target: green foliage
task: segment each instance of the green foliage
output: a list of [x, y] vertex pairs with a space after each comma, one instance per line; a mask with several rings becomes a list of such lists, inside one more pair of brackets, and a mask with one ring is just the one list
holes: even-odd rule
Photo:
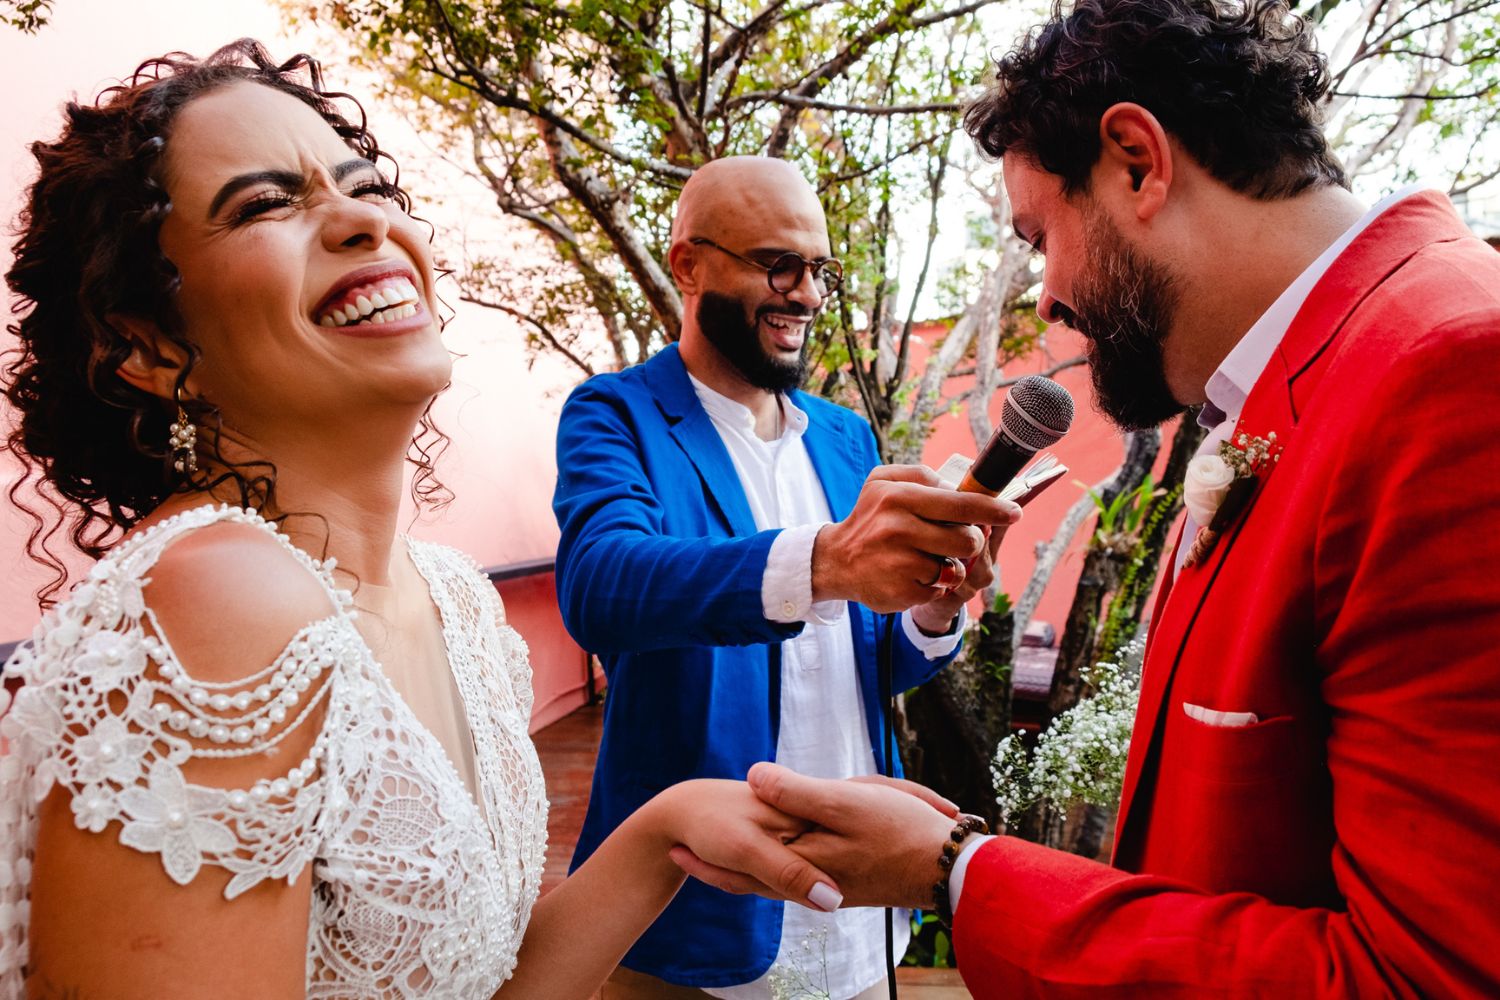
[[1084, 487], [1095, 504], [1098, 514], [1098, 525], [1091, 541], [1093, 546], [1118, 550], [1135, 545], [1141, 536], [1141, 525], [1154, 503], [1165, 495], [1165, 491], [1157, 489], [1154, 479], [1149, 473], [1135, 489], [1121, 491], [1108, 502], [1099, 492], [1083, 483], [1075, 481], [1079, 486]]
[[[1177, 511], [1183, 485], [1179, 484], [1168, 491], [1155, 490], [1151, 494], [1152, 499], [1142, 506], [1145, 512], [1143, 521], [1138, 520], [1134, 530], [1135, 546], [1131, 551], [1119, 585], [1111, 597], [1095, 648], [1096, 661], [1114, 660], [1134, 635], [1155, 577], [1155, 566], [1149, 563], [1153, 556], [1147, 543], [1163, 526], [1163, 521]], [[1142, 485], [1147, 486], [1151, 481], [1149, 475]]]
[[49, 22], [52, 11], [52, 0], [0, 0], [0, 24], [10, 26], [23, 33], [34, 34]]
[[947, 968], [954, 968], [951, 935], [934, 912], [922, 911], [913, 911], [910, 918], [911, 938], [907, 951], [900, 964], [904, 966]]

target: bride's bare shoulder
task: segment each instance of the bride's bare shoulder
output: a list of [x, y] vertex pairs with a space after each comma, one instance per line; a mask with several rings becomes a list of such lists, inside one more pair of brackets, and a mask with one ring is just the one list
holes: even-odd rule
[[201, 527], [173, 540], [162, 552], [143, 580], [144, 601], [185, 666], [202, 680], [228, 680], [257, 670], [274, 660], [289, 639], [304, 626], [334, 613], [335, 605], [320, 577], [264, 525], [221, 521]]

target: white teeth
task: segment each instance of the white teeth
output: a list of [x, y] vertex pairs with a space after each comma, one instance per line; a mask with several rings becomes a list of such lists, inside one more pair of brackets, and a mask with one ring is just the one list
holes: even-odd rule
[[415, 316], [418, 311], [420, 300], [415, 286], [407, 279], [395, 278], [387, 285], [356, 296], [353, 302], [334, 307], [318, 321], [320, 325], [326, 327], [341, 327], [362, 320], [375, 323], [384, 323]]

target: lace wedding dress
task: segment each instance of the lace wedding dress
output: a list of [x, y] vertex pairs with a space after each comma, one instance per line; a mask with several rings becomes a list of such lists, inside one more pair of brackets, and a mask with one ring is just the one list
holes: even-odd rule
[[[331, 561], [314, 561], [253, 512], [205, 506], [173, 517], [119, 544], [42, 622], [4, 668], [4, 676], [22, 681], [13, 701], [0, 689], [0, 731], [10, 748], [0, 759], [0, 997], [20, 997], [27, 950], [28, 894], [39, 804], [56, 785], [65, 790], [78, 828], [118, 838], [122, 845], [161, 857], [164, 894], [190, 882], [205, 865], [229, 872], [224, 905], [265, 879], [294, 880], [311, 864], [313, 884], [307, 955], [308, 997], [486, 998], [509, 977], [538, 890], [545, 849], [547, 807], [538, 759], [527, 732], [533, 693], [526, 649], [518, 634], [501, 622], [498, 595], [471, 560], [448, 548], [412, 541], [407, 544], [439, 610], [450, 663], [473, 739], [482, 807], [468, 791], [436, 738], [422, 726], [386, 678], [356, 628], [351, 594], [335, 586]], [[273, 664], [235, 683], [202, 683], [186, 673], [143, 601], [142, 588], [154, 563], [173, 539], [217, 521], [261, 526], [323, 583], [333, 612], [299, 630]], [[261, 754], [307, 724], [321, 707], [321, 724], [305, 760], [242, 789], [187, 783], [182, 765], [196, 758], [200, 776], [213, 761]]]

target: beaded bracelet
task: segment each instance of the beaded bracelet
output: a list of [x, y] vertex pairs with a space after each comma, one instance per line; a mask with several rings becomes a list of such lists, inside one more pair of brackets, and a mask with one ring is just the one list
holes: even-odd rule
[[951, 929], [953, 914], [950, 903], [949, 884], [952, 868], [960, 853], [963, 842], [971, 833], [988, 834], [990, 828], [984, 819], [973, 814], [960, 813], [957, 817], [957, 823], [944, 843], [937, 863], [942, 872], [942, 877], [932, 885], [936, 913], [943, 926]]

